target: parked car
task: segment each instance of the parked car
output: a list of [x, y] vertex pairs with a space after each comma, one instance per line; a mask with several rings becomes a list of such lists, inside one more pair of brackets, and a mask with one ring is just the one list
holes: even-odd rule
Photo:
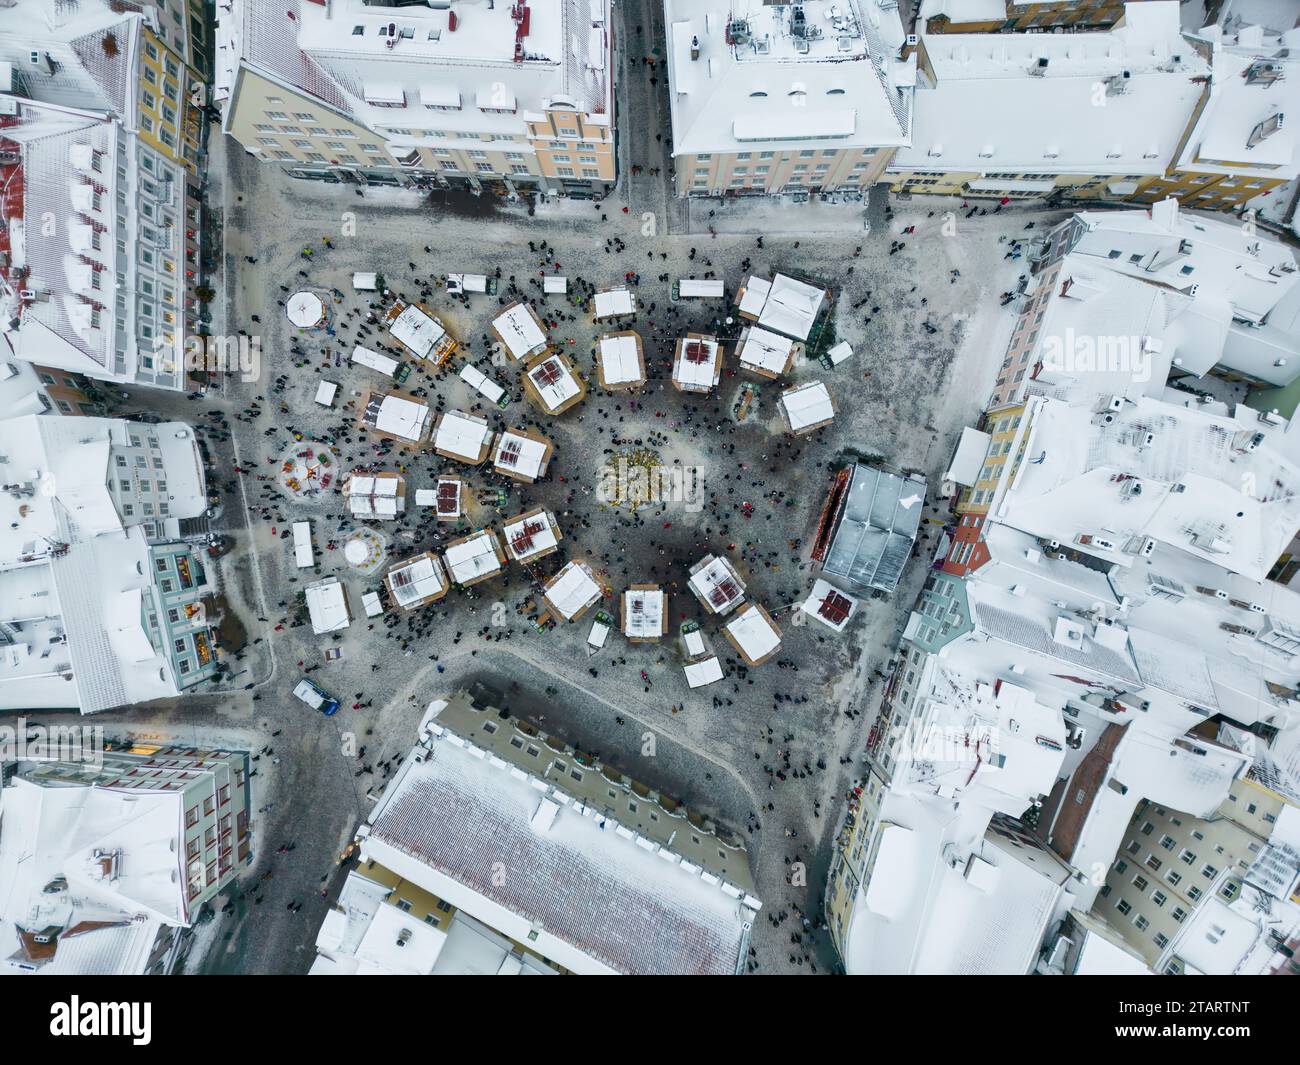
[[294, 687], [293, 695], [312, 708], [319, 711], [326, 716], [333, 716], [339, 709], [339, 702], [308, 678], [304, 678]]

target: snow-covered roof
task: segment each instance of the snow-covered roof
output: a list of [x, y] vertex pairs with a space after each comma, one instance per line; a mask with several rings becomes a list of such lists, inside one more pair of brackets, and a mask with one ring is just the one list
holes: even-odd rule
[[548, 440], [540, 439], [528, 432], [508, 430], [500, 434], [496, 441], [492, 455], [494, 467], [501, 472], [514, 477], [535, 480], [545, 472], [552, 446]]
[[510, 357], [517, 361], [524, 361], [544, 350], [548, 343], [547, 337], [535, 313], [529, 304], [516, 300], [494, 319], [492, 325]]
[[330, 577], [309, 585], [305, 589], [306, 602], [314, 632], [319, 635], [340, 630], [349, 627], [351, 619], [344, 586], [337, 577]]
[[145, 631], [146, 609], [155, 610], [155, 572], [142, 514], [123, 516], [109, 487], [115, 454], [131, 446], [131, 436], [154, 436], [162, 459], [162, 469], [151, 467], [176, 497], [162, 530], [207, 510], [207, 492], [193, 431], [180, 423], [163, 423], [146, 428], [110, 418], [27, 416], [0, 421], [0, 482], [13, 487], [0, 495], [0, 620], [17, 626], [0, 649], [0, 708], [79, 707], [85, 714], [174, 695], [179, 691], [167, 651], [154, 646]]
[[930, 659], [921, 679], [907, 744], [900, 751], [893, 778], [896, 784], [978, 805], [1017, 818], [1031, 802], [1049, 794], [1061, 774], [1067, 733], [1061, 710], [1040, 700], [1035, 691], [1000, 677], [993, 683], [978, 679], [974, 673], [936, 657]]
[[707, 392], [717, 385], [721, 371], [721, 346], [716, 339], [698, 334], [688, 334], [677, 341], [672, 375], [674, 383], [683, 390]]
[[748, 662], [755, 664], [762, 662], [779, 648], [781, 641], [780, 631], [762, 608], [750, 602], [742, 607], [731, 621], [726, 624], [724, 631]]
[[835, 408], [827, 385], [821, 381], [813, 381], [787, 390], [782, 393], [781, 402], [792, 430], [796, 433], [821, 425], [833, 419], [835, 415]]
[[445, 328], [416, 305], [412, 304], [405, 307], [389, 325], [392, 336], [419, 358], [427, 359], [447, 334]]
[[[183, 370], [172, 347], [137, 340], [135, 300], [129, 298], [121, 329], [112, 314], [97, 312], [94, 282], [102, 276], [122, 276], [129, 296], [136, 292], [138, 269], [129, 257], [119, 257], [115, 241], [93, 242], [94, 227], [113, 228], [119, 203], [130, 191], [118, 182], [117, 167], [104, 162], [121, 156], [133, 167], [139, 143], [101, 112], [83, 111], [59, 104], [12, 98], [15, 113], [0, 132], [6, 149], [18, 152], [19, 162], [6, 167], [7, 264], [0, 271], [12, 290], [4, 328], [10, 348], [21, 359], [110, 381], [177, 389], [183, 387]], [[50, 78], [39, 78], [32, 91], [58, 97], [66, 95], [53, 87], [66, 78], [67, 95], [80, 100], [100, 94], [86, 78], [82, 59], [127, 71], [137, 34], [122, 37], [118, 58], [109, 59], [100, 46], [114, 30], [107, 25], [70, 44], [43, 39], [40, 53], [64, 65]], [[160, 253], [179, 252], [179, 233], [158, 234]], [[32, 43], [18, 30], [13, 55], [28, 56]], [[134, 114], [134, 90], [129, 92], [126, 112], [116, 105], [105, 108], [120, 114]], [[23, 17], [28, 10], [0, 9], [0, 18]], [[60, 220], [52, 235], [45, 232], [49, 219]], [[16, 332], [8, 323], [17, 317]]]
[[157, 24], [151, 9], [133, 10], [109, 0], [86, 0], [74, 5], [44, 1], [0, 10], [0, 40], [8, 39], [2, 53], [17, 65], [16, 56], [21, 55], [23, 65], [28, 65], [28, 51], [38, 47], [48, 65], [32, 68], [40, 77], [13, 79], [36, 99], [58, 105], [86, 108], [122, 116], [128, 123], [134, 123], [136, 112], [134, 73], [138, 68], [143, 26]]
[[697, 596], [712, 613], [724, 615], [744, 600], [745, 586], [727, 557], [709, 555], [693, 567], [688, 583]]
[[[397, 36], [388, 36], [393, 12], [358, 0], [340, 0], [327, 6], [289, 0], [290, 19], [285, 19], [285, 6], [250, 0], [256, 16], [246, 17], [240, 33], [227, 31], [238, 56], [277, 79], [293, 83], [377, 129], [392, 126], [396, 114], [418, 134], [467, 132], [523, 135], [526, 118], [554, 106], [584, 111], [594, 124], [612, 120], [609, 0], [528, 0], [527, 15], [518, 20], [514, 4], [404, 5]], [[233, 82], [228, 60], [216, 81], [219, 99]]]
[[449, 544], [444, 552], [444, 560], [453, 581], [465, 585], [500, 572], [503, 566], [498, 553], [500, 548], [495, 535], [491, 530], [483, 530]]
[[[374, 812], [361, 854], [515, 941], [576, 973], [734, 974], [743, 968], [756, 900], [570, 794], [440, 728], [435, 721], [422, 759], [407, 759]], [[511, 855], [509, 876], [499, 877], [492, 871], [503, 855]]]
[[581, 395], [582, 387], [571, 366], [560, 355], [552, 355], [527, 370], [527, 377], [548, 412], [555, 413]]
[[758, 0], [666, 0], [665, 9], [669, 85], [672, 105], [672, 141], [675, 156], [742, 151], [761, 145], [782, 148], [867, 148], [907, 144], [910, 132], [910, 88], [915, 79], [915, 57], [897, 59], [905, 35], [896, 5], [870, 0], [806, 0], [800, 5], [775, 7]]
[[349, 511], [355, 516], [365, 518], [396, 518], [405, 508], [405, 489], [404, 480], [399, 474], [387, 472], [375, 474], [354, 474], [349, 477], [345, 490]]
[[400, 607], [411, 609], [440, 597], [447, 590], [447, 580], [441, 561], [431, 553], [425, 552], [395, 564], [388, 571], [386, 579], [390, 592]]
[[857, 609], [859, 600], [835, 587], [826, 580], [818, 578], [815, 582], [808, 598], [800, 604], [800, 609], [806, 614], [813, 617], [836, 631], [843, 631]]
[[370, 879], [371, 865], [350, 872], [335, 907], [327, 912], [316, 940], [318, 954], [310, 975], [552, 975], [556, 972], [530, 953], [517, 955], [511, 943], [463, 911], [456, 911], [443, 929], [409, 913], [393, 903], [393, 887]]
[[1204, 91], [1194, 79], [1207, 76], [1210, 67], [1181, 35], [1179, 6], [1171, 0], [1126, 4], [1125, 19], [1111, 29], [1063, 34], [987, 33], [926, 34], [923, 45], [937, 84], [919, 83], [915, 94], [915, 136], [910, 147], [901, 148], [890, 163], [890, 170], [959, 171], [1064, 174], [1163, 175]]
[[[1213, 324], [1205, 321], [1194, 302], [1180, 293], [1110, 270], [1091, 257], [1069, 254], [1039, 284], [1051, 284], [1050, 291], [1039, 291], [1032, 331], [1038, 337], [1028, 348], [1028, 364], [1034, 368], [1026, 376], [1025, 389], [1048, 395], [1066, 392], [1135, 398], [1162, 392], [1174, 359], [1183, 370], [1212, 365], [1221, 350]], [[1026, 316], [1023, 329], [1031, 328]]]
[[1300, 526], [1300, 470], [1278, 451], [1280, 432], [1250, 412], [1244, 420], [1144, 398], [1113, 411], [1034, 397], [1025, 461], [995, 499], [994, 514], [999, 521], [1124, 566], [1135, 564], [1148, 537], [1255, 580], [1263, 580]]
[[1042, 852], [1001, 846], [989, 828], [989, 811], [964, 803], [954, 813], [951, 803], [892, 789], [886, 791], [881, 813], [882, 826], [871, 879], [860, 892], [845, 938], [845, 967], [850, 974], [886, 974], [1023, 975], [1032, 968], [1069, 871]]
[[543, 508], [536, 508], [502, 524], [502, 530], [507, 552], [515, 561], [524, 561], [552, 551], [558, 546], [558, 527], [552, 515]]
[[723, 679], [723, 670], [719, 659], [714, 655], [702, 660], [687, 664], [683, 667], [685, 676], [689, 687], [694, 689]]
[[453, 409], [440, 416], [434, 437], [434, 446], [437, 451], [474, 463], [482, 462], [484, 449], [491, 435], [491, 431], [485, 419], [478, 415]]
[[1257, 230], [1181, 211], [1176, 200], [1167, 199], [1144, 210], [1078, 213], [1070, 237], [1070, 259], [1092, 263], [1094, 277], [1106, 270], [1157, 286], [1165, 298], [1170, 329], [1169, 343], [1179, 368], [1202, 375], [1215, 363], [1277, 385], [1287, 384], [1300, 370], [1300, 268], [1291, 249]]
[[992, 439], [991, 435], [971, 427], [964, 427], [957, 447], [944, 477], [944, 481], [952, 481], [959, 485], [970, 486], [974, 485], [982, 468]]
[[414, 442], [420, 442], [425, 438], [431, 414], [429, 407], [421, 402], [394, 394], [383, 397], [378, 406], [374, 420], [374, 429]]
[[636, 307], [634, 295], [624, 286], [596, 292], [594, 299], [594, 317], [597, 321], [607, 318], [629, 315], [635, 312]]
[[[161, 925], [182, 926], [190, 923], [184, 892], [183, 794], [171, 791], [138, 791], [128, 795], [95, 785], [63, 783], [46, 787], [19, 774], [0, 793], [0, 809], [6, 829], [0, 840], [0, 943], [0, 966], [23, 957], [18, 932], [40, 933], [51, 927], [60, 929], [52, 959], [41, 966], [42, 973], [60, 975], [139, 975], [145, 972]], [[62, 877], [67, 886], [51, 893], [45, 889]], [[104, 875], [103, 861], [114, 860], [113, 877]]]
[[544, 595], [548, 603], [566, 620], [573, 620], [601, 596], [601, 588], [587, 564], [574, 560], [568, 563], [552, 578], [546, 583]]
[[757, 326], [751, 326], [745, 331], [739, 347], [738, 355], [741, 367], [772, 376], [778, 376], [785, 373], [791, 361], [795, 342], [786, 337]]
[[1300, 33], [1289, 27], [1288, 42], [1261, 34], [1219, 35], [1214, 48], [1208, 98], [1176, 162], [1186, 170], [1287, 180], [1300, 174], [1300, 136], [1294, 122], [1282, 121], [1282, 116], [1300, 111], [1300, 60], [1295, 53], [1300, 44]]
[[926, 492], [926, 482], [915, 475], [906, 478], [868, 466], [855, 465], [839, 506], [838, 524], [823, 560], [823, 571], [862, 586], [891, 592], [896, 588], [917, 536]]
[[601, 335], [599, 342], [599, 357], [602, 382], [605, 386], [632, 383], [644, 383], [646, 379], [640, 337], [633, 331]]
[[667, 596], [660, 587], [646, 588], [635, 587], [624, 591], [622, 601], [622, 620], [624, 636], [634, 639], [658, 639], [665, 632], [667, 621]]
[[926, 20], [944, 16], [950, 23], [957, 24], [991, 21], [1004, 22], [1007, 18], [1007, 0], [922, 0], [920, 7], [920, 18]]

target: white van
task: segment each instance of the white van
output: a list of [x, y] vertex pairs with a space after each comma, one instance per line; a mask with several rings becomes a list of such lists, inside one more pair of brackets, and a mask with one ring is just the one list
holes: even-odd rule
[[488, 276], [479, 274], [452, 273], [447, 276], [447, 292], [452, 295], [458, 295], [464, 293], [488, 293], [490, 285]]
[[370, 349], [357, 345], [352, 352], [351, 359], [352, 364], [362, 365], [381, 373], [391, 378], [396, 372], [399, 364], [397, 360], [380, 354]]
[[721, 299], [726, 295], [723, 279], [709, 279], [681, 278], [678, 283], [678, 294], [680, 298], [713, 299]]
[[500, 406], [504, 406], [503, 401], [507, 395], [504, 388], [489, 378], [471, 364], [465, 364], [459, 372], [459, 376], [468, 384], [491, 402]]

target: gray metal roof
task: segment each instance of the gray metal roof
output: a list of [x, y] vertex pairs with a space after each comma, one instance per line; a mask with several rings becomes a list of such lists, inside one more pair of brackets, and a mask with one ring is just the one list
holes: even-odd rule
[[822, 570], [861, 586], [891, 592], [895, 589], [915, 541], [922, 513], [927, 485], [923, 478], [916, 476], [906, 478], [867, 466], [855, 465], [832, 542]]

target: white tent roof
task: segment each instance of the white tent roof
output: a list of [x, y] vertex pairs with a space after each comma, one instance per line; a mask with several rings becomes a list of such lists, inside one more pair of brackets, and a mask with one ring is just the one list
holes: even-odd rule
[[620, 287], [595, 293], [595, 312], [594, 317], [598, 320], [606, 318], [632, 314], [635, 310], [635, 301], [633, 295], [627, 288]]
[[842, 631], [858, 608], [858, 599], [842, 591], [820, 577], [815, 582], [808, 599], [800, 604], [800, 609], [806, 614], [815, 618], [836, 631]]
[[662, 589], [627, 589], [623, 594], [623, 619], [625, 635], [634, 638], [658, 637], [662, 634], [666, 607], [666, 595]]
[[[537, 390], [548, 410], [555, 410], [580, 392], [579, 384], [572, 372], [558, 357], [553, 355], [528, 371], [530, 379]], [[560, 370], [559, 376], [553, 383], [544, 384], [546, 369], [553, 366]]]
[[355, 346], [351, 355], [351, 363], [362, 365], [382, 373], [390, 377], [395, 373], [399, 365], [398, 361], [360, 345]]
[[446, 587], [441, 563], [438, 559], [427, 554], [422, 554], [414, 559], [394, 566], [389, 572], [387, 580], [391, 592], [399, 605], [406, 607], [439, 593]]
[[716, 555], [708, 564], [691, 575], [688, 583], [698, 596], [710, 603], [715, 612], [725, 614], [744, 599], [744, 585], [726, 558]]
[[502, 526], [507, 551], [512, 558], [521, 561], [534, 556], [556, 546], [558, 542], [551, 520], [546, 512], [525, 514], [518, 520]]
[[424, 436], [431, 413], [426, 405], [393, 395], [388, 395], [382, 400], [375, 423], [376, 429], [412, 441], [420, 441]]
[[353, 475], [347, 482], [347, 501], [350, 512], [358, 517], [395, 518], [403, 507], [404, 499], [399, 493], [401, 479], [396, 476]]
[[781, 401], [794, 431], [832, 419], [835, 413], [828, 388], [824, 382], [814, 381], [782, 393]]
[[806, 341], [826, 298], [824, 290], [782, 274], [777, 274], [772, 281], [768, 296], [758, 320], [764, 328], [787, 335], [801, 341]]
[[442, 417], [438, 424], [434, 440], [435, 449], [477, 462], [481, 453], [483, 445], [491, 433], [489, 426], [483, 421], [473, 415], [460, 411], [448, 411]]
[[709, 357], [703, 362], [693, 362], [686, 358], [683, 350], [682, 357], [676, 359], [674, 365], [674, 377], [681, 385], [700, 387], [712, 387], [719, 372], [717, 367], [721, 349], [719, 344], [711, 339], [686, 338], [685, 345], [700, 344]]
[[750, 659], [755, 661], [770, 653], [780, 645], [780, 637], [767, 618], [754, 603], [749, 603], [725, 627], [737, 644]]
[[560, 572], [557, 579], [550, 585], [545, 594], [547, 600], [565, 619], [570, 619], [601, 595], [601, 589], [585, 567], [576, 561], [570, 561]]
[[347, 628], [350, 623], [344, 585], [336, 578], [328, 578], [307, 586], [305, 592], [307, 604], [314, 632], [319, 635]]
[[462, 542], [449, 546], [444, 553], [444, 559], [453, 580], [459, 583], [465, 583], [479, 577], [498, 572], [502, 567], [494, 547], [494, 536], [490, 531], [485, 530]]
[[689, 687], [693, 689], [723, 679], [723, 671], [719, 660], [716, 655], [701, 661], [685, 665], [684, 671]]
[[786, 337], [757, 326], [750, 328], [739, 353], [740, 362], [744, 366], [762, 369], [774, 373], [779, 373], [783, 371], [789, 359], [794, 342]]
[[[548, 445], [532, 438], [508, 431], [501, 434], [497, 442], [493, 455], [493, 462], [496, 469], [534, 479], [540, 476]], [[507, 457], [512, 454], [516, 456], [514, 461], [510, 462]]]
[[523, 359], [547, 343], [547, 337], [536, 321], [527, 304], [520, 303], [509, 308], [493, 320], [493, 325], [505, 346], [509, 355], [516, 361]]
[[725, 293], [725, 287], [722, 279], [711, 279], [681, 278], [678, 284], [678, 294], [684, 298], [721, 298]]
[[628, 335], [608, 335], [600, 338], [599, 350], [603, 375], [607, 384], [623, 383], [643, 380], [636, 336]]
[[286, 313], [291, 323], [300, 328], [310, 328], [318, 325], [324, 317], [324, 305], [319, 296], [310, 291], [300, 291], [291, 295], [286, 302]]
[[414, 305], [408, 305], [391, 324], [390, 329], [391, 335], [420, 358], [427, 358], [446, 334], [446, 330], [436, 321]]
[[479, 392], [493, 403], [499, 403], [505, 393], [505, 389], [489, 378], [474, 366], [466, 363], [459, 372], [459, 376], [468, 384]]

